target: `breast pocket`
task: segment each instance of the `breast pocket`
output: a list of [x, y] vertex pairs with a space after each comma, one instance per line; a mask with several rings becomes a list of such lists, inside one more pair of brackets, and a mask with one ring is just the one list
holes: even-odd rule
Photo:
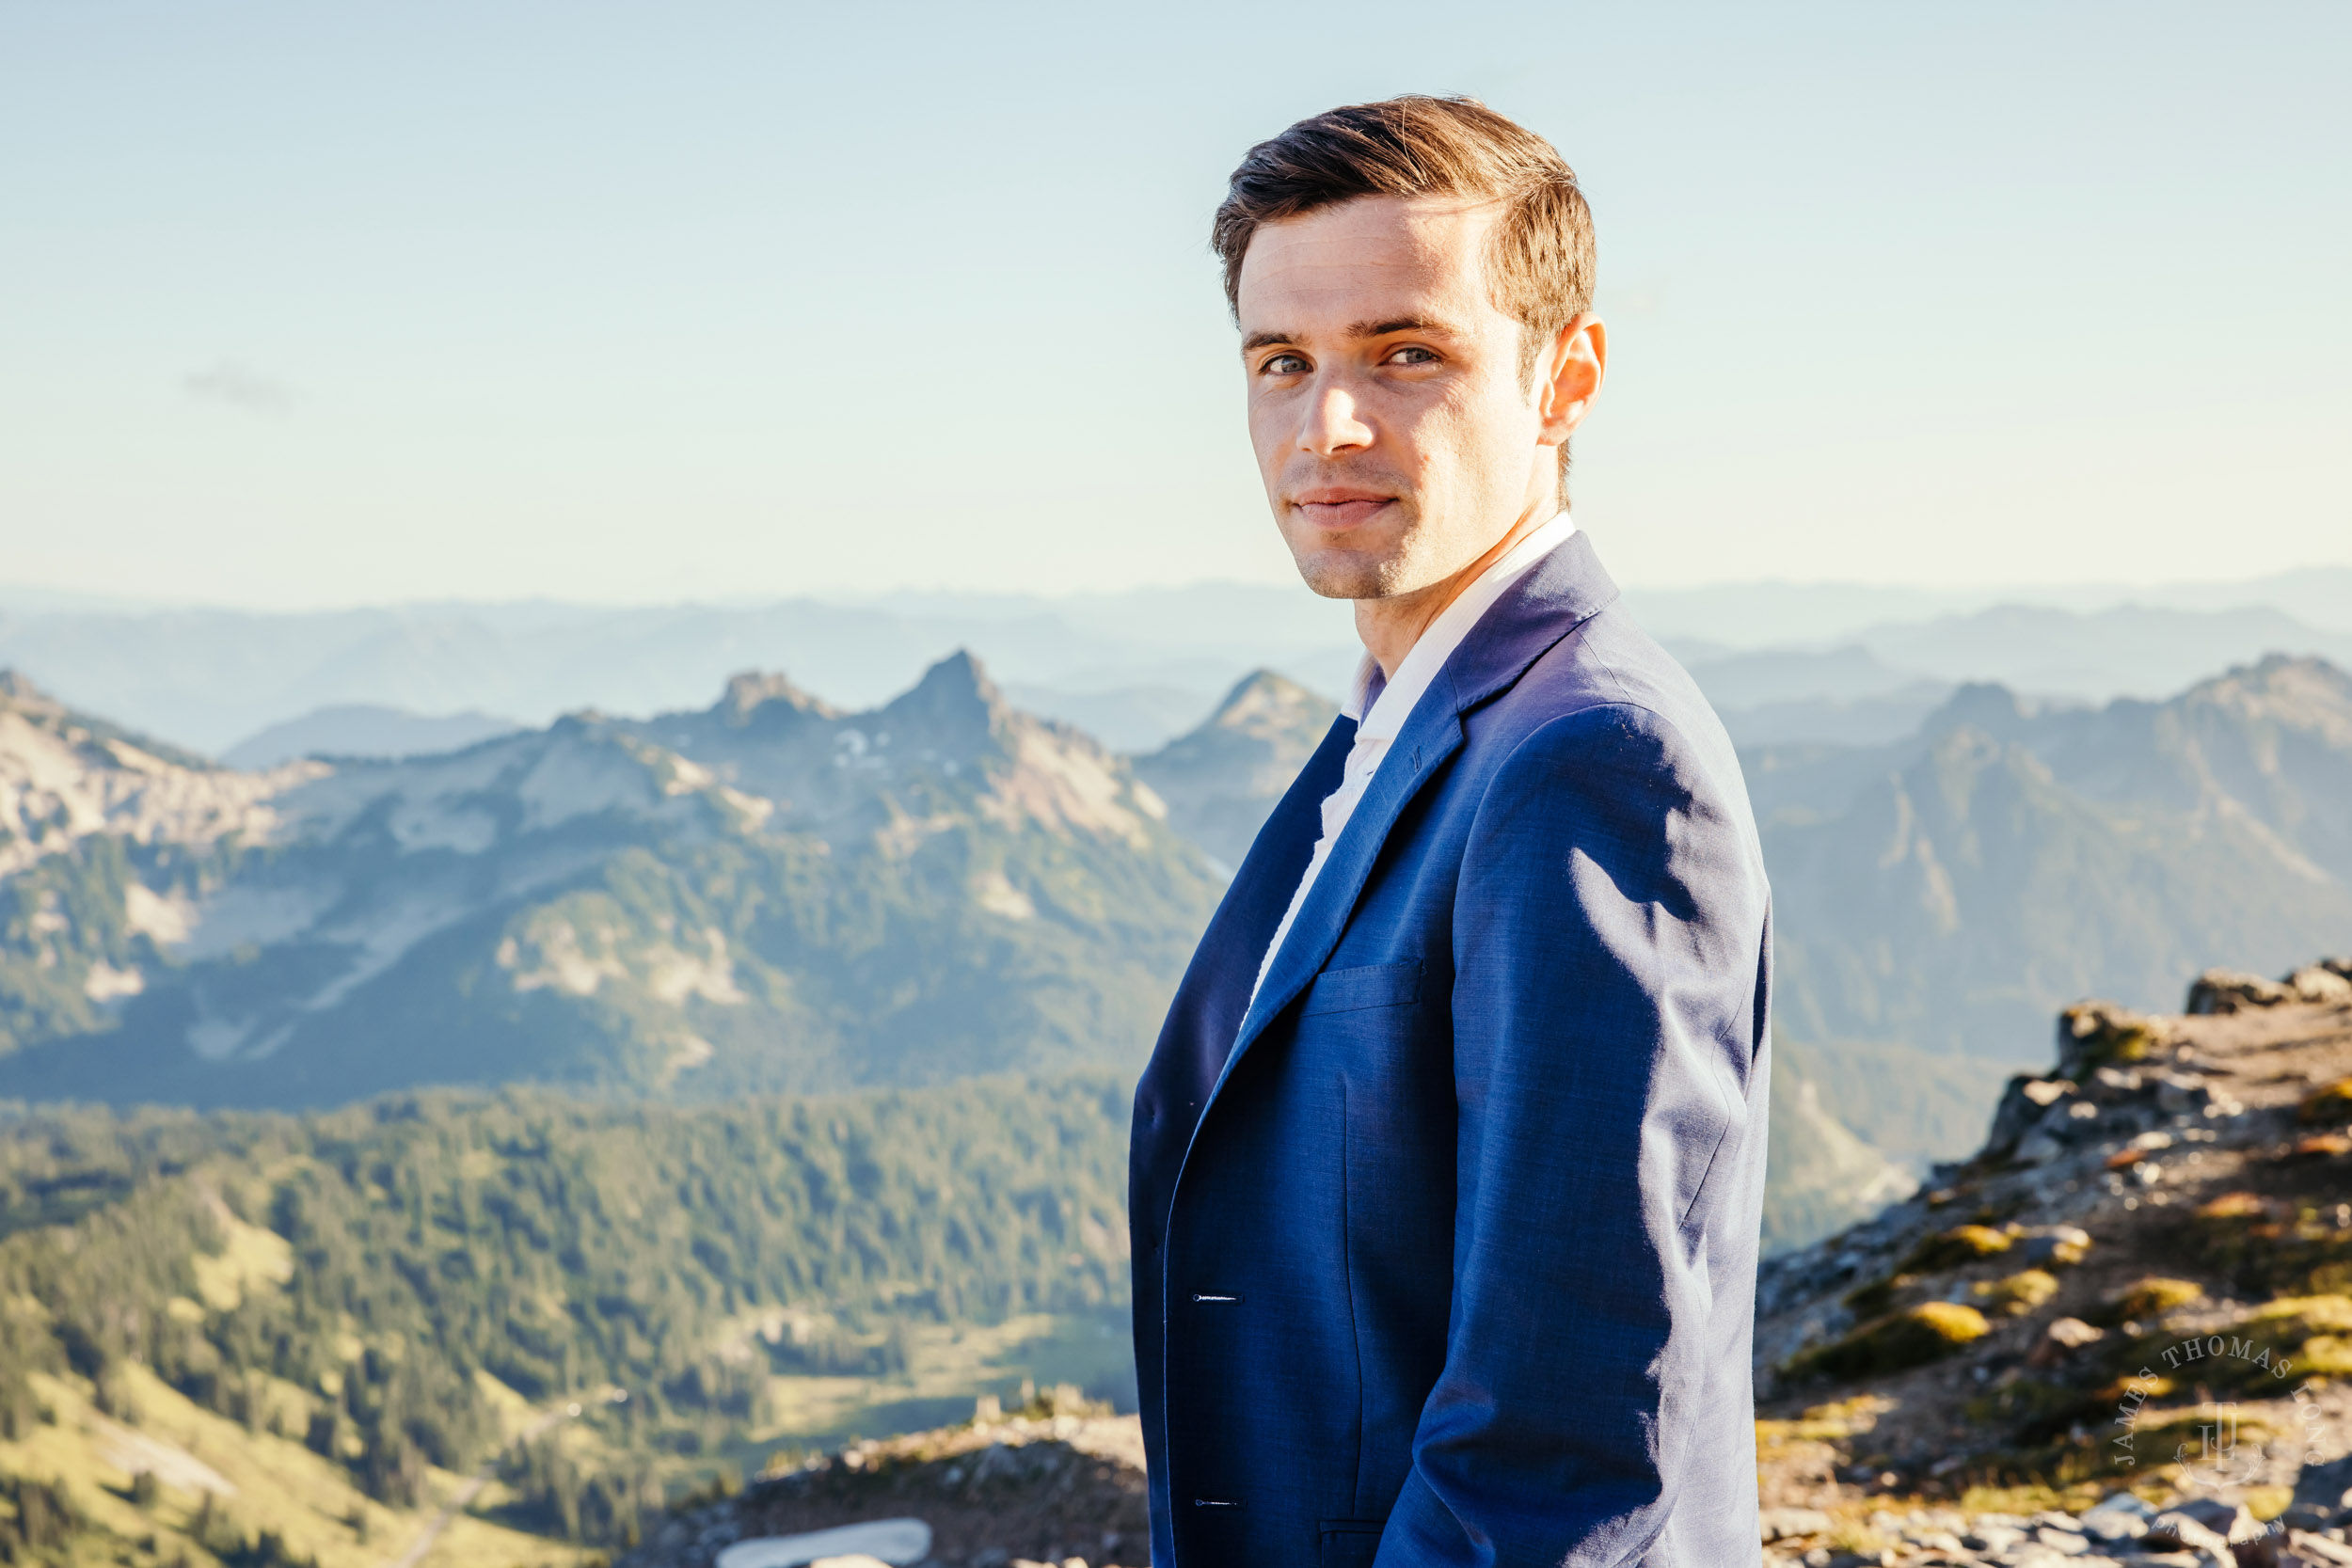
[[1409, 1006], [1420, 1000], [1422, 974], [1422, 963], [1417, 959], [1394, 963], [1328, 970], [1318, 975], [1304, 995], [1300, 1016], [1305, 1017]]

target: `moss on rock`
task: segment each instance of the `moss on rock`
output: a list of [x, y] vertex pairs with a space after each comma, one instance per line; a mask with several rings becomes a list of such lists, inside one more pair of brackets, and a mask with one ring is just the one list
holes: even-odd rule
[[2352, 1120], [2352, 1077], [2345, 1077], [2323, 1086], [2305, 1098], [2298, 1108], [2298, 1119], [2307, 1124], [2341, 1124]]
[[1921, 1239], [1896, 1272], [1899, 1274], [1924, 1274], [1958, 1267], [2006, 1252], [2013, 1243], [2014, 1238], [2006, 1232], [1979, 1224], [1965, 1224]]
[[2028, 1269], [1999, 1280], [1979, 1283], [1973, 1291], [1992, 1308], [2011, 1316], [2026, 1315], [2043, 1305], [2058, 1292], [2059, 1283], [2056, 1276], [2041, 1269]]
[[1985, 1336], [1991, 1329], [1983, 1314], [1967, 1306], [1939, 1301], [1924, 1303], [1862, 1324], [1838, 1340], [1794, 1357], [1783, 1370], [1789, 1376], [1865, 1377], [1897, 1372], [1937, 1360]]
[[2146, 1276], [2124, 1288], [2103, 1304], [2098, 1314], [2098, 1321], [2111, 1324], [2128, 1321], [2153, 1321], [2174, 1309], [2203, 1298], [2203, 1289], [2192, 1281], [2164, 1276]]

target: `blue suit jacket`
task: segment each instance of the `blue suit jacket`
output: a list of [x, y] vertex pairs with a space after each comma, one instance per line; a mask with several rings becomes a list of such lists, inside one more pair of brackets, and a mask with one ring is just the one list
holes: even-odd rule
[[1733, 746], [1692, 680], [1625, 612], [1584, 535], [1573, 535], [1491, 607], [1419, 702], [1335, 846], [1253, 1005], [1250, 983], [1308, 861], [1355, 727], [1340, 719], [1260, 832], [1190, 964], [1136, 1095], [1131, 1162], [1135, 1324], [1157, 1568], [1263, 1568], [1297, 1564], [1639, 1564], [1724, 1568], [1759, 1561], [1749, 1345], [1766, 1139], [1769, 890]]

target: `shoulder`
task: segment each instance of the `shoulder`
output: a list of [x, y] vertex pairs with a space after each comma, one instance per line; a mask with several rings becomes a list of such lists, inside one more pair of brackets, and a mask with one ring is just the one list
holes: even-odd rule
[[1588, 619], [1533, 663], [1515, 684], [1469, 720], [1469, 740], [1486, 754], [1488, 801], [1497, 805], [1528, 790], [1583, 798], [1620, 796], [1660, 801], [1677, 799], [1751, 843], [1756, 836], [1737, 752], [1725, 730], [1696, 685], [1675, 658], [1613, 605]]

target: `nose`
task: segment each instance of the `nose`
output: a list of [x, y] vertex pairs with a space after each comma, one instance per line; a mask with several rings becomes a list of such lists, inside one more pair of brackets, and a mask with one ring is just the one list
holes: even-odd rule
[[1319, 383], [1309, 399], [1298, 440], [1301, 450], [1322, 458], [1370, 446], [1375, 434], [1364, 419], [1353, 392], [1337, 379]]

